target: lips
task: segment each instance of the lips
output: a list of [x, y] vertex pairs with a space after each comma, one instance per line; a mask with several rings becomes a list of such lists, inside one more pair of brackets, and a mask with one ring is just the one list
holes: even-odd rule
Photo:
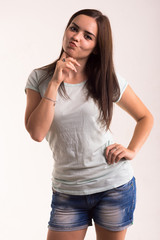
[[77, 46], [74, 42], [70, 41], [72, 42], [69, 42], [69, 46], [72, 47], [77, 47]]

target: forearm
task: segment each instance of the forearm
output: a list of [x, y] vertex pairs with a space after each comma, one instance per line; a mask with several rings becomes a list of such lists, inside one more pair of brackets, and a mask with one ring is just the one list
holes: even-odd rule
[[[27, 121], [26, 127], [32, 138], [37, 141], [42, 141], [43, 139], [46, 135], [50, 127], [54, 117], [54, 108], [55, 110], [54, 104], [53, 102], [44, 98], [43, 97], [38, 105], [30, 115]], [[56, 100], [56, 99], [58, 88], [57, 84], [56, 86], [51, 80], [50, 83], [49, 83], [45, 93], [44, 96], [51, 99]]]
[[138, 120], [134, 131], [133, 136], [127, 148], [126, 148], [122, 145], [115, 143], [110, 145], [106, 150], [106, 156], [108, 164], [111, 164], [119, 162], [122, 159], [132, 160], [140, 149], [146, 140], [152, 128], [153, 124], [153, 118], [151, 114], [149, 113], [142, 118]]
[[153, 118], [151, 114], [149, 113], [144, 117], [137, 122], [133, 135], [133, 136], [127, 148], [130, 150], [134, 151], [136, 153], [138, 152], [146, 140], [152, 128], [153, 124]]

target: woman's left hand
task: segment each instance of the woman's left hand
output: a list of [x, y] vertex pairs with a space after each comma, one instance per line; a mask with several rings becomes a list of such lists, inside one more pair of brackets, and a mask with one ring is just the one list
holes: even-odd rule
[[109, 164], [113, 164], [118, 162], [123, 159], [126, 160], [124, 159], [128, 160], [132, 160], [135, 156], [136, 155], [135, 151], [129, 149], [119, 144], [116, 143], [114, 144], [109, 145], [106, 149], [106, 155], [107, 163]]

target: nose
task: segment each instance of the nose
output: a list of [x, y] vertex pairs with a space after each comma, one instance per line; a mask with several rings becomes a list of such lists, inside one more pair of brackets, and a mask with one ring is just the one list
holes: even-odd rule
[[81, 37], [82, 39], [82, 33], [80, 32], [74, 32], [76, 33], [72, 36], [73, 40], [78, 41], [76, 42], [80, 41]]

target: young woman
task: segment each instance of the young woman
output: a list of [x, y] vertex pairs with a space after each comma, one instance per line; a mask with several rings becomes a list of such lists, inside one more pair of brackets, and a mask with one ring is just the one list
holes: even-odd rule
[[[91, 9], [85, 9], [74, 14], [69, 21], [64, 34], [62, 48], [60, 56], [54, 63], [32, 71], [26, 84], [27, 104], [25, 118], [25, 125], [33, 140], [40, 142], [46, 138], [53, 153], [54, 165], [52, 184], [53, 187], [52, 208], [49, 225], [47, 240], [80, 240], [84, 239], [87, 228], [94, 220], [97, 237], [98, 240], [121, 240], [125, 239], [126, 230], [133, 222], [133, 213], [135, 208], [136, 196], [136, 186], [132, 168], [130, 162], [143, 145], [149, 134], [153, 124], [153, 118], [151, 114], [124, 79], [115, 72], [113, 63], [112, 52], [112, 37], [110, 24], [108, 18], [99, 11]], [[136, 121], [136, 125], [133, 136], [127, 147], [113, 141], [109, 128], [111, 122], [114, 103], [130, 114]]]

